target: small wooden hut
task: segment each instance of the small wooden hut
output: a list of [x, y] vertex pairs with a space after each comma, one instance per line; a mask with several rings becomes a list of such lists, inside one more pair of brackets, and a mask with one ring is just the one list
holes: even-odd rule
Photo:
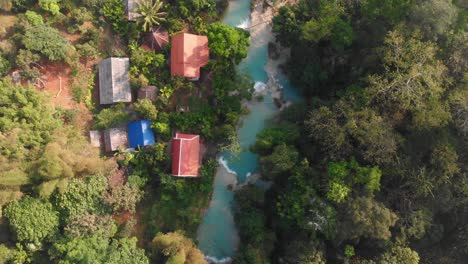
[[148, 99], [154, 102], [155, 101], [157, 97], [158, 89], [156, 86], [147, 86], [139, 89], [138, 94], [138, 99]]
[[128, 140], [127, 131], [125, 127], [119, 127], [117, 128], [112, 128], [105, 130], [104, 129], [103, 135], [105, 148], [106, 152], [111, 152], [116, 151], [120, 149], [127, 149], [128, 147]]

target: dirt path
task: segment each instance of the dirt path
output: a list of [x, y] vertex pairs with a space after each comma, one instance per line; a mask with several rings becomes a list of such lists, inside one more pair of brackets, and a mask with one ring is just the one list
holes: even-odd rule
[[71, 70], [69, 66], [61, 64], [55, 64], [45, 65], [40, 71], [42, 74], [41, 79], [43, 82], [43, 88], [41, 84], [40, 90], [49, 94], [51, 101], [55, 106], [59, 106], [65, 109], [72, 109], [76, 107], [76, 103], [73, 99], [70, 84], [70, 80]]

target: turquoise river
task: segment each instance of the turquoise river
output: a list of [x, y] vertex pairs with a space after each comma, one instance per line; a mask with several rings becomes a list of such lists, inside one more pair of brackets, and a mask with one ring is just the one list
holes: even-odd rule
[[[249, 104], [250, 113], [242, 119], [242, 122], [237, 132], [241, 149], [241, 153], [235, 156], [228, 152], [220, 153], [218, 157], [220, 164], [215, 179], [212, 199], [197, 232], [197, 241], [200, 248], [204, 253], [209, 261], [215, 263], [229, 263], [234, 255], [239, 243], [238, 233], [234, 222], [231, 208], [233, 199], [233, 192], [227, 189], [229, 184], [243, 183], [249, 176], [257, 171], [258, 161], [258, 156], [249, 151], [249, 146], [255, 143], [256, 135], [265, 128], [279, 110], [274, 103], [271, 94], [267, 93], [261, 102], [254, 101]], [[263, 86], [268, 80], [268, 75], [264, 69], [268, 59], [267, 43], [261, 40], [261, 36], [253, 36], [247, 57], [241, 63], [238, 67], [239, 71], [247, 72], [252, 78], [257, 86]], [[250, 24], [251, 0], [231, 0], [227, 11], [222, 22], [232, 26], [246, 28]], [[297, 101], [299, 97], [288, 81], [284, 76], [275, 76], [281, 86], [284, 100]]]

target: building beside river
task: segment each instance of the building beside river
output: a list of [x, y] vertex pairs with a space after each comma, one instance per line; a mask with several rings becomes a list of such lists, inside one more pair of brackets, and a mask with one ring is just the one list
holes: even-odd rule
[[200, 77], [200, 68], [206, 65], [209, 60], [209, 55], [208, 40], [207, 36], [202, 36], [186, 33], [179, 33], [179, 34], [172, 36], [171, 57], [171, 76], [180, 76], [194, 80], [198, 80]]
[[172, 172], [173, 176], [180, 177], [199, 177], [200, 161], [200, 139], [199, 135], [195, 135], [187, 134], [176, 133], [176, 136], [172, 140]]

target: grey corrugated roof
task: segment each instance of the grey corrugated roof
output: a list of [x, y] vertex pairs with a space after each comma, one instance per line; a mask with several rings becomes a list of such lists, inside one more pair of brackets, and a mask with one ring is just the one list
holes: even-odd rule
[[103, 60], [99, 64], [99, 84], [100, 100], [100, 104], [110, 104], [120, 102], [131, 102], [131, 93], [129, 75], [129, 58], [108, 58]]

